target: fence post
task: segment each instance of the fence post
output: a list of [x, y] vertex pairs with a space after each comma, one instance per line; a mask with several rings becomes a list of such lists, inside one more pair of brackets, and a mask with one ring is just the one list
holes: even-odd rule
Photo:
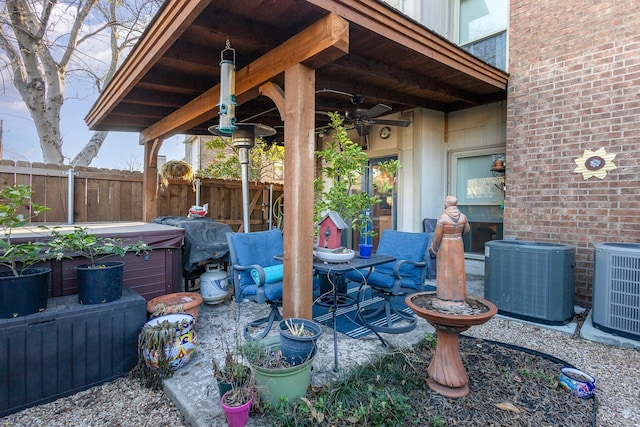
[[72, 169], [69, 169], [67, 173], [68, 173], [68, 207], [67, 224], [74, 224], [74, 177], [79, 174]]

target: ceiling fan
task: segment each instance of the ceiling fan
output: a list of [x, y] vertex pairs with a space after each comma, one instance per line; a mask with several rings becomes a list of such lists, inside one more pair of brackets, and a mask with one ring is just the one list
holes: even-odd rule
[[364, 101], [364, 96], [360, 94], [353, 95], [345, 92], [329, 89], [320, 89], [316, 93], [328, 92], [348, 96], [351, 98], [351, 102], [355, 107], [346, 111], [341, 115], [347, 128], [355, 128], [359, 136], [366, 136], [369, 132], [369, 126], [374, 124], [381, 125], [407, 127], [411, 124], [411, 120], [402, 120], [382, 119], [376, 118], [393, 110], [391, 107], [380, 103], [368, 109], [360, 107]]

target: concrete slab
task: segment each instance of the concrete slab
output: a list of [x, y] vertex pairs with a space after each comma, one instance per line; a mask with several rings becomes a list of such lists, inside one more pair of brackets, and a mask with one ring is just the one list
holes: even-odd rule
[[[193, 358], [188, 364], [175, 373], [173, 377], [164, 381], [164, 389], [168, 396], [181, 412], [190, 426], [198, 427], [223, 426], [227, 423], [219, 403], [220, 398], [212, 369], [212, 358], [222, 362], [225, 345], [235, 346], [235, 338], [249, 321], [268, 315], [268, 308], [252, 302], [241, 303], [240, 314], [240, 322], [236, 324], [237, 305], [233, 302], [228, 301], [222, 304], [211, 306], [203, 304], [200, 309], [197, 324], [197, 349]], [[323, 333], [318, 342], [318, 351], [312, 366], [311, 385], [318, 386], [333, 381], [349, 372], [354, 366], [366, 364], [372, 358], [390, 350], [373, 334], [358, 340], [353, 339], [341, 333], [337, 333], [338, 363], [338, 372], [335, 371], [334, 356], [333, 329], [322, 326]], [[398, 335], [390, 334], [381, 334], [390, 347], [410, 348], [424, 338], [425, 334], [435, 330], [420, 318], [417, 327], [413, 332]], [[260, 421], [250, 418], [248, 426], [258, 426]], [[273, 327], [270, 335], [277, 335], [277, 330]]]
[[580, 336], [584, 339], [609, 345], [620, 347], [640, 349], [640, 340], [635, 340], [623, 337], [603, 331], [594, 327], [592, 319], [592, 311], [590, 310], [580, 330]]

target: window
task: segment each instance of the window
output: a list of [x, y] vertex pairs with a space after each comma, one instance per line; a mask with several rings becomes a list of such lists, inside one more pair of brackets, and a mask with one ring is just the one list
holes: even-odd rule
[[509, 4], [508, 0], [460, 0], [459, 41], [460, 46], [474, 55], [495, 67], [506, 70], [507, 28], [508, 22]]
[[451, 193], [457, 197], [460, 210], [466, 215], [470, 223], [471, 231], [463, 237], [465, 252], [469, 254], [484, 254], [484, 244], [491, 240], [499, 240], [503, 238], [503, 224], [504, 178], [502, 174], [491, 170], [492, 165], [496, 158], [504, 155], [502, 149], [495, 148], [452, 153], [451, 158]]

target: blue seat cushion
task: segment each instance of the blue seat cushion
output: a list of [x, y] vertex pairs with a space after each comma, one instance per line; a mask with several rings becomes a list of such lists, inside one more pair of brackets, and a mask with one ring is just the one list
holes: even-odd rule
[[[265, 283], [269, 284], [277, 282], [282, 281], [283, 275], [283, 264], [279, 264], [274, 266], [264, 267], [263, 269], [265, 276]], [[259, 275], [257, 269], [251, 269], [251, 275], [255, 283], [259, 285]]]

